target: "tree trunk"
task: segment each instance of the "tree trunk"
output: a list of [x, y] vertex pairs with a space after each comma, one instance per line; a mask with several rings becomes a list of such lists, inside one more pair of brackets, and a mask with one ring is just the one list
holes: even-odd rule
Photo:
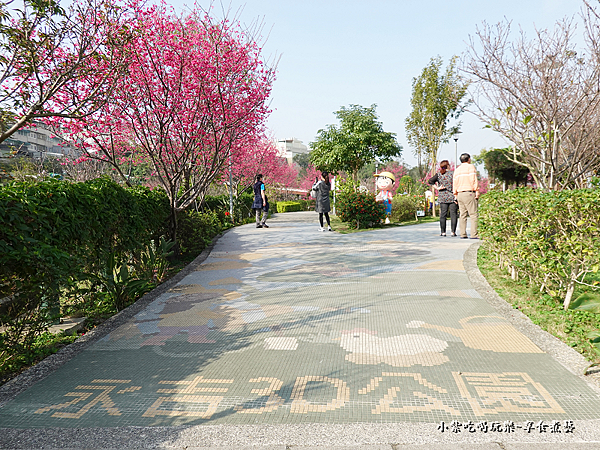
[[169, 219], [169, 237], [172, 242], [175, 242], [174, 251], [174, 255], [179, 255], [179, 245], [177, 241], [177, 228], [178, 224], [177, 217], [178, 212], [174, 205], [171, 205], [171, 213]]
[[571, 302], [574, 291], [576, 280], [579, 270], [580, 265], [576, 265], [572, 270], [566, 294], [563, 305], [564, 305], [564, 310], [567, 311]]

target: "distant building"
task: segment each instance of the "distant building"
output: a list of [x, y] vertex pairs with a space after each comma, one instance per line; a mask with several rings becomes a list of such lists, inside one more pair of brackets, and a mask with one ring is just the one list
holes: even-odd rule
[[278, 156], [282, 157], [287, 159], [289, 164], [291, 164], [294, 156], [298, 154], [306, 154], [310, 151], [307, 146], [302, 143], [303, 142], [296, 138], [287, 139], [279, 140], [276, 145], [278, 150]]
[[73, 157], [78, 157], [78, 153], [65, 142], [42, 124], [37, 123], [25, 128], [23, 128], [14, 133], [11, 137], [0, 144], [0, 157], [7, 157], [15, 152], [22, 155], [32, 157], [38, 159], [49, 157], [62, 157], [66, 156]]

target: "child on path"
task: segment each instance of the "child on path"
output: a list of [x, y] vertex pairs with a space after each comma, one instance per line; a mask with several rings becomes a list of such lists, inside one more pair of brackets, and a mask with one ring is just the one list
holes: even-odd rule
[[[265, 185], [262, 181], [262, 174], [257, 174], [255, 178], [255, 183], [253, 187], [254, 193], [254, 199], [252, 207], [255, 211], [256, 219], [256, 228], [270, 228], [266, 223], [266, 219], [268, 214], [269, 205], [265, 192]], [[260, 214], [262, 210], [262, 220]]]

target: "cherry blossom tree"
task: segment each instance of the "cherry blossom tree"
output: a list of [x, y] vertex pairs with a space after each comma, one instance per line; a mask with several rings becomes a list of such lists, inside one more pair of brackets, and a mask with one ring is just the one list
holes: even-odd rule
[[137, 9], [134, 36], [127, 49], [131, 56], [127, 74], [119, 80], [111, 100], [95, 114], [82, 120], [62, 121], [61, 126], [68, 127], [71, 138], [77, 141], [87, 157], [101, 159], [111, 163], [126, 181], [123, 164], [136, 163], [147, 164], [169, 197], [171, 208], [171, 239], [176, 240], [177, 214], [197, 200], [202, 201], [209, 186], [230, 161], [240, 161], [251, 151], [245, 143], [256, 141], [263, 133], [265, 120], [269, 112], [267, 102], [275, 70], [263, 61], [256, 39], [243, 31], [238, 23], [216, 17], [197, 9], [179, 18], [164, 5]]
[[37, 1], [23, 0], [21, 5], [11, 1], [0, 4], [0, 113], [1, 119], [0, 142], [5, 141], [18, 130], [35, 120], [42, 120], [48, 117], [84, 117], [97, 111], [108, 100], [108, 95], [125, 67], [128, 54], [122, 50], [130, 38], [129, 23], [132, 19], [131, 9], [113, 0], [77, 0], [65, 11], [56, 0]]
[[[255, 175], [259, 173], [263, 174], [265, 182], [269, 185], [280, 188], [293, 187], [296, 183], [298, 172], [296, 168], [289, 165], [286, 159], [279, 156], [274, 139], [266, 135], [256, 137], [253, 142], [249, 142], [246, 146], [245, 152], [241, 152], [232, 160], [231, 165], [232, 179], [235, 193], [246, 189], [253, 184]], [[229, 168], [229, 163], [223, 167], [222, 179], [228, 180]]]
[[299, 184], [298, 186], [300, 190], [305, 190], [308, 195], [311, 188], [315, 182], [316, 178], [320, 175], [321, 171], [317, 170], [312, 164], [309, 164], [304, 177], [299, 180]]

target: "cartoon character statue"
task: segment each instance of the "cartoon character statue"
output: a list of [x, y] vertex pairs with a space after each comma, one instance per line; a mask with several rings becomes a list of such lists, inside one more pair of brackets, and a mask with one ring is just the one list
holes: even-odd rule
[[429, 190], [425, 192], [425, 199], [426, 209], [431, 215], [433, 210], [433, 205], [435, 201], [434, 193]]
[[374, 175], [377, 179], [376, 184], [378, 192], [375, 199], [379, 202], [383, 202], [386, 207], [386, 218], [385, 223], [389, 225], [390, 221], [389, 216], [391, 215], [392, 207], [392, 200], [393, 196], [392, 192], [392, 188], [395, 182], [395, 178], [393, 174], [389, 172], [383, 172]]

